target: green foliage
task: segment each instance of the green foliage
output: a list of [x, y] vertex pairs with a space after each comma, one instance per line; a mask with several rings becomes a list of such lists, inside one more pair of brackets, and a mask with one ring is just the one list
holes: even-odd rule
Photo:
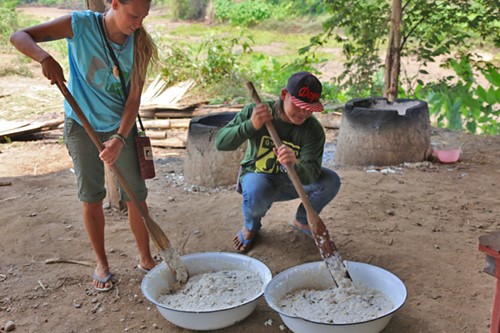
[[273, 0], [269, 1], [261, 0], [244, 0], [240, 1], [228, 0], [215, 0], [214, 3], [216, 17], [222, 22], [227, 22], [234, 25], [247, 26], [256, 25], [264, 20], [269, 19], [283, 22], [288, 20], [306, 16], [317, 16], [325, 13], [325, 3], [321, 0], [298, 0], [294, 1], [280, 0]]
[[269, 17], [271, 13], [271, 6], [266, 1], [260, 0], [244, 0], [240, 2], [236, 2], [232, 0], [214, 0], [215, 14], [218, 19], [223, 22], [227, 22], [233, 25], [242, 26], [251, 26]]
[[380, 92], [374, 81], [376, 71], [381, 66], [379, 52], [380, 45], [384, 42], [383, 36], [387, 36], [387, 14], [391, 12], [387, 2], [374, 0], [358, 0], [352, 1], [343, 0], [335, 1], [326, 1], [327, 7], [333, 14], [324, 24], [325, 32], [312, 38], [309, 46], [304, 47], [301, 52], [314, 52], [318, 47], [322, 47], [329, 39], [333, 38], [342, 45], [345, 57], [344, 70], [336, 79], [336, 83], [358, 95], [376, 95]]
[[333, 84], [329, 82], [322, 82], [323, 87], [321, 100], [325, 103], [336, 103], [340, 104], [345, 103], [353, 98], [349, 92], [344, 91], [337, 85]]
[[185, 81], [194, 77], [194, 73], [192, 61], [190, 57], [189, 46], [186, 44], [177, 44], [171, 46], [168, 50], [166, 56], [162, 61], [163, 68], [162, 71], [164, 79], [168, 86], [172, 85], [179, 82]]
[[39, 0], [39, 3], [40, 5], [49, 7], [52, 6], [56, 6], [58, 4], [58, 0]]
[[[458, 59], [465, 54], [480, 40], [486, 41], [490, 40], [498, 47], [500, 43], [500, 26], [498, 22], [498, 3], [491, 0], [461, 1], [463, 0], [441, 1], [416, 0], [404, 3], [403, 11], [401, 56], [414, 55], [424, 66], [429, 62], [435, 62], [438, 56], [452, 57]], [[379, 69], [384, 67], [379, 52], [382, 46], [386, 44], [389, 34], [391, 8], [389, 1], [367, 0], [326, 0], [327, 7], [331, 12], [331, 17], [324, 25], [325, 32], [312, 39], [310, 45], [302, 51], [310, 52], [332, 38], [343, 44], [343, 52], [346, 58], [344, 71], [337, 79], [337, 83], [348, 89], [355, 88], [361, 94], [369, 90], [372, 94], [380, 94], [380, 90], [374, 81], [377, 77], [375, 74]]]
[[[277, 97], [286, 81], [294, 72], [305, 70], [319, 74], [315, 66], [325, 60], [318, 59], [313, 55], [306, 55], [287, 61], [280, 60], [276, 57], [256, 53], [250, 48], [254, 40], [241, 34], [237, 37], [218, 38], [213, 34], [209, 35], [198, 45], [176, 43], [168, 47], [168, 53], [164, 60], [163, 76], [169, 86], [188, 79], [196, 80], [201, 94], [208, 95], [213, 103], [238, 99], [242, 96], [247, 97], [248, 93], [245, 88], [246, 80], [252, 80], [263, 95]], [[338, 86], [324, 84], [324, 96], [335, 102], [347, 102], [347, 97], [339, 90]]]
[[18, 5], [18, 0], [4, 0], [0, 5], [0, 46], [7, 45], [10, 36], [18, 24], [18, 16], [15, 10], [17, 3]]
[[454, 130], [465, 130], [475, 134], [479, 133], [486, 134], [500, 134], [500, 110], [498, 106], [500, 105], [500, 75], [495, 67], [488, 65], [483, 68], [478, 68], [491, 85], [488, 89], [474, 82], [473, 69], [470, 59], [464, 56], [458, 61], [450, 59], [450, 65], [457, 75], [457, 78], [450, 76], [443, 79], [436, 83], [426, 85], [418, 84], [415, 95], [420, 99], [427, 100], [430, 113], [436, 117], [437, 126], [444, 127]]
[[[217, 91], [217, 96], [218, 100], [232, 98], [235, 91], [229, 88], [234, 87], [234, 82], [247, 75], [241, 66], [241, 53], [245, 53], [250, 51], [251, 38], [243, 36], [223, 38], [219, 38], [214, 35], [209, 35], [203, 42], [198, 45], [178, 44], [169, 47], [169, 52], [164, 62], [163, 76], [168, 84], [172, 84], [190, 79], [196, 81], [199, 89], [203, 89], [207, 94], [213, 91]], [[241, 49], [240, 53], [232, 50], [236, 48]]]
[[[39, 21], [34, 19], [29, 16], [16, 12], [15, 8], [18, 1], [16, 0], [11, 0], [0, 5], [0, 49], [4, 48], [13, 48], [9, 41], [10, 35], [15, 31], [24, 27], [31, 26], [42, 23]], [[0, 76], [17, 75], [28, 77], [34, 76], [26, 65], [32, 61], [31, 58], [25, 56], [20, 53], [15, 62], [11, 66], [3, 68], [0, 72]], [[44, 44], [44, 48], [54, 56], [60, 63], [66, 73], [69, 73], [69, 67], [67, 59], [67, 44], [65, 40], [59, 40]], [[5, 23], [6, 28], [3, 29]]]
[[271, 12], [267, 19], [277, 21], [284, 23], [296, 23], [301, 24], [301, 22], [291, 22], [292, 19], [312, 17], [316, 17], [323, 14], [325, 11], [325, 2], [321, 0], [297, 0], [293, 1], [281, 0], [266, 1]]
[[0, 4], [0, 8], [6, 9], [10, 11], [15, 11], [15, 9], [18, 4], [19, 0], [3, 0]]
[[[216, 37], [215, 35], [211, 35], [200, 45], [195, 48], [195, 58], [193, 64], [200, 76], [198, 82], [205, 86], [222, 81], [230, 81], [240, 73], [239, 56], [233, 52], [233, 48], [237, 45], [239, 45], [239, 38], [235, 37], [231, 38], [225, 38], [221, 39]], [[245, 41], [242, 45], [244, 53], [249, 49], [249, 44]]]
[[[324, 50], [340, 44], [346, 59], [344, 71], [331, 82], [323, 82], [323, 101], [327, 103], [343, 103], [354, 98], [384, 95], [384, 67], [380, 51], [385, 47], [389, 33], [390, 2], [374, 0], [299, 0], [295, 1], [275, 0], [214, 0], [217, 18], [234, 26], [194, 24], [180, 27], [171, 32], [177, 38], [189, 38], [190, 44], [167, 41], [166, 34], [157, 33], [155, 40], [169, 44], [163, 72], [166, 81], [171, 84], [190, 79], [197, 81], [197, 93], [207, 95], [213, 102], [240, 101], [242, 96], [249, 97], [243, 81], [252, 80], [263, 96], [277, 96], [290, 75], [299, 70], [307, 70], [318, 74]], [[424, 83], [418, 75], [409, 79], [408, 86], [416, 88], [405, 91], [399, 86], [400, 95], [428, 101], [431, 114], [435, 117], [437, 126], [469, 131], [473, 133], [500, 134], [499, 122], [500, 80], [497, 68], [470, 53], [479, 42], [499, 47], [500, 32], [495, 1], [487, 0], [464, 1], [458, 0], [432, 2], [425, 0], [417, 0], [405, 3], [402, 28], [403, 40], [402, 57], [413, 56], [423, 67], [420, 75], [425, 75], [425, 65], [438, 59], [455, 71], [456, 75], [443, 78], [436, 82]], [[7, 43], [10, 32], [27, 25], [23, 15], [17, 15], [14, 9], [17, 0], [2, 0], [0, 7], [0, 43]], [[196, 19], [202, 17], [208, 0], [156, 0], [156, 4], [169, 4], [168, 9], [182, 19]], [[304, 23], [313, 16], [315, 25], [319, 24], [319, 15], [325, 15], [326, 10], [330, 12], [330, 18], [324, 22], [324, 33], [311, 37], [303, 33]], [[67, 68], [65, 40], [45, 45]], [[250, 44], [254, 47], [264, 45], [279, 45], [279, 55], [270, 56], [268, 51], [252, 52]], [[473, 73], [481, 72], [488, 82], [486, 87], [475, 82]], [[38, 0], [38, 3], [70, 4], [80, 0]], [[252, 39], [239, 28], [259, 25], [259, 29], [252, 30]], [[22, 3], [31, 3], [33, 0], [18, 0]], [[297, 54], [296, 49], [305, 44]], [[262, 21], [266, 24], [267, 30], [263, 28]], [[275, 30], [287, 32], [278, 34]]]
[[251, 61], [250, 67], [251, 69], [251, 73], [249, 73], [250, 79], [255, 83], [259, 90], [276, 96], [279, 95], [284, 84], [292, 74], [298, 71], [305, 71], [303, 70], [319, 73], [312, 65], [313, 60], [307, 57], [296, 58], [293, 62], [287, 63], [281, 63], [277, 58], [263, 55], [253, 55]]
[[190, 20], [203, 18], [209, 0], [171, 0], [167, 2], [169, 2], [169, 6], [171, 9], [173, 18], [177, 19]]
[[319, 0], [297, 0], [295, 1], [275, 1], [278, 5], [278, 9], [281, 10], [289, 15], [293, 15], [294, 14], [299, 17], [302, 16], [313, 15], [318, 15], [322, 14], [325, 10], [326, 6], [325, 1]]

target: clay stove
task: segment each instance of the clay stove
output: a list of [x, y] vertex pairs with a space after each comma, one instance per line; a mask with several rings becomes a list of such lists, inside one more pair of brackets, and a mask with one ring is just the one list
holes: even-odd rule
[[397, 165], [406, 162], [419, 162], [429, 159], [432, 153], [432, 148], [430, 142], [430, 124], [428, 107], [426, 102], [418, 100], [404, 99], [398, 99], [394, 102], [390, 102], [385, 98], [367, 98], [352, 100], [346, 103], [340, 127], [334, 161], [340, 165], [379, 166]]
[[185, 181], [192, 184], [210, 187], [224, 186], [236, 183], [240, 162], [244, 156], [246, 148], [246, 143], [233, 151], [218, 151], [215, 146], [215, 138], [218, 131], [235, 117], [236, 112], [222, 112], [214, 114], [198, 117], [192, 119], [189, 126], [185, 160], [184, 165], [184, 173]]

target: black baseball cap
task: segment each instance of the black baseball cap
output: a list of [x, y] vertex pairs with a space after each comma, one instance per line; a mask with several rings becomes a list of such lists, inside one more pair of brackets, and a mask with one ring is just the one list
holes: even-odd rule
[[324, 108], [322, 104], [319, 100], [322, 92], [322, 85], [318, 78], [309, 72], [304, 71], [293, 74], [288, 80], [286, 89], [295, 105], [301, 109], [313, 112], [322, 112]]

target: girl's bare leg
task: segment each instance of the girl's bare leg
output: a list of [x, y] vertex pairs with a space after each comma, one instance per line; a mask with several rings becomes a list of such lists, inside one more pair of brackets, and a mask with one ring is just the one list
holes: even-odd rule
[[[148, 270], [156, 266], [156, 262], [151, 254], [150, 247], [149, 237], [147, 229], [144, 223], [143, 218], [139, 211], [136, 207], [132, 202], [127, 202], [129, 221], [131, 229], [135, 237], [136, 243], [140, 256], [139, 265], [143, 268]], [[148, 211], [147, 206], [145, 202], [141, 202], [141, 206], [145, 209], [146, 213]]]
[[[102, 279], [108, 275], [109, 271], [109, 266], [105, 250], [105, 243], [104, 230], [105, 222], [104, 213], [102, 207], [102, 201], [90, 203], [84, 202], [83, 205], [83, 218], [85, 227], [96, 257], [96, 265], [95, 274]], [[110, 286], [110, 282], [102, 283], [95, 279], [94, 278], [93, 285], [97, 288], [104, 288]]]

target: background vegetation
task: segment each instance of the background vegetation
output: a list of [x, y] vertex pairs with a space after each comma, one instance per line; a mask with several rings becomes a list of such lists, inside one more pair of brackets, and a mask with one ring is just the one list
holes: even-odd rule
[[[242, 81], [253, 80], [264, 95], [276, 96], [289, 75], [298, 70], [307, 70], [318, 73], [321, 65], [334, 57], [331, 49], [342, 49], [344, 68], [339, 75], [324, 83], [324, 100], [329, 104], [342, 103], [354, 98], [383, 95], [383, 56], [389, 34], [390, 18], [390, 1], [368, 0], [298, 0], [294, 1], [276, 0], [156, 0], [156, 9], [164, 13], [163, 20], [190, 21], [190, 25], [181, 25], [167, 33], [161, 22], [152, 22], [150, 30], [162, 51], [161, 72], [170, 84], [193, 78], [197, 83], [196, 95], [208, 98], [214, 103], [243, 101], [249, 98]], [[402, 32], [403, 36], [402, 56], [414, 58], [422, 67], [415, 76], [402, 75], [398, 96], [426, 100], [436, 126], [469, 131], [473, 133], [500, 134], [500, 76], [498, 72], [500, 39], [499, 9], [495, 0], [453, 1], [414, 0], [404, 3]], [[8, 37], [13, 30], [33, 23], [15, 11], [17, 5], [45, 5], [82, 9], [83, 0], [3, 0], [0, 6], [0, 43], [2, 50], [9, 49]], [[433, 80], [429, 79], [427, 65], [436, 62], [441, 66], [450, 69], [454, 74]], [[54, 43], [53, 50], [64, 55], [65, 49], [64, 43]], [[270, 52], [262, 47], [279, 43], [279, 51]], [[490, 59], [483, 57], [479, 51], [487, 51], [495, 56]]]

